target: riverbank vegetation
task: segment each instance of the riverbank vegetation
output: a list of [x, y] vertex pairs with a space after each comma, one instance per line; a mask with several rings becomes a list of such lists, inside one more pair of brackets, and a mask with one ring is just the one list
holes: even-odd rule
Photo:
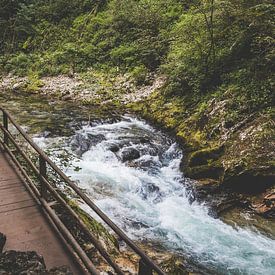
[[274, 16], [275, 8], [271, 0], [142, 0], [88, 0], [65, 1], [19, 0], [13, 1], [1, 0], [0, 23], [0, 69], [2, 74], [11, 73], [33, 79], [32, 90], [39, 89], [39, 79], [44, 76], [54, 76], [62, 74], [72, 76], [76, 73], [84, 73], [91, 70], [100, 72], [108, 78], [123, 74], [129, 75], [138, 87], [150, 83], [150, 75], [165, 75], [167, 80], [164, 86], [156, 90], [148, 99], [128, 105], [137, 111], [172, 130], [186, 146], [189, 157], [182, 166], [186, 173], [192, 178], [209, 180], [220, 183], [234, 183], [235, 189], [242, 192], [253, 191], [257, 192], [271, 186], [274, 181], [274, 164], [271, 160], [274, 156], [274, 123], [272, 119], [274, 112], [274, 93], [272, 89], [274, 84]]

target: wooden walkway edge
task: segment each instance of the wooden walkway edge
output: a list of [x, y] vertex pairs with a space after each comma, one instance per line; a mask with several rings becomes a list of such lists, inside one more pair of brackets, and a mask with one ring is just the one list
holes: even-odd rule
[[30, 251], [34, 251], [43, 256], [47, 269], [59, 266], [69, 266], [73, 274], [81, 274], [78, 267], [75, 263], [69, 252], [58, 237], [54, 229], [48, 222], [44, 214], [39, 205], [26, 188], [15, 167], [13, 166], [6, 153], [0, 148], [0, 231], [7, 236], [7, 241], [4, 250]]

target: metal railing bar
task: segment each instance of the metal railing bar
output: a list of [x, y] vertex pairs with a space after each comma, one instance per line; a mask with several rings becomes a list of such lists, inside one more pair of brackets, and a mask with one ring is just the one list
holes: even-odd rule
[[0, 110], [7, 116], [10, 121], [24, 138], [35, 150], [38, 154], [44, 158], [44, 159], [51, 167], [70, 187], [83, 199], [85, 203], [90, 206], [99, 217], [117, 234], [131, 249], [141, 257], [146, 264], [150, 266], [159, 274], [165, 274], [142, 250], [131, 240], [128, 237], [122, 230], [117, 227], [117, 225], [110, 220], [105, 213], [100, 210], [69, 178], [62, 172], [44, 152], [40, 149], [14, 120], [7, 111], [0, 107]]
[[34, 194], [34, 197], [39, 201], [37, 198], [41, 197], [40, 196], [40, 194], [37, 188], [33, 183], [28, 175], [17, 160], [16, 158], [9, 148], [6, 144], [2, 143], [1, 145], [2, 145], [11, 158], [12, 160], [19, 169], [20, 171], [30, 184], [30, 187], [28, 184], [28, 186]]
[[[23, 175], [18, 175], [22, 180], [25, 186], [32, 195], [34, 199], [38, 204], [38, 205], [42, 206], [40, 194], [38, 190], [33, 182], [27, 174], [24, 169], [17, 160], [16, 158], [7, 145], [0, 142], [0, 145], [2, 145], [11, 158], [14, 163], [18, 168], [22, 174]], [[87, 270], [84, 264], [81, 259], [76, 252], [72, 249], [71, 245], [67, 243], [66, 239], [64, 237], [57, 228], [54, 222], [46, 211], [44, 209], [44, 213], [46, 214], [49, 221], [56, 230], [59, 236], [62, 240], [63, 242], [69, 250], [79, 265], [82, 270], [87, 274]], [[50, 204], [49, 202], [48, 205]], [[42, 209], [43, 211], [43, 206]]]
[[124, 274], [117, 264], [113, 262], [110, 256], [105, 250], [101, 244], [99, 243], [95, 237], [87, 227], [86, 225], [80, 218], [67, 202], [65, 201], [51, 185], [46, 179], [43, 179], [46, 186], [50, 192], [55, 198], [57, 200], [63, 205], [74, 218], [76, 218], [80, 225], [82, 229], [90, 237], [91, 241], [105, 260], [110, 264], [118, 274]]
[[120, 268], [117, 264], [113, 262], [110, 256], [103, 247], [97, 240], [97, 239], [91, 232], [86, 225], [80, 218], [72, 208], [66, 202], [50, 184], [47, 180], [43, 179], [46, 186], [51, 193], [55, 198], [57, 200], [63, 205], [66, 209], [79, 223], [82, 229], [89, 236], [90, 240], [104, 259], [105, 259], [116, 272], [121, 275], [124, 274]]
[[91, 273], [95, 275], [99, 275], [100, 274], [95, 267], [85, 252], [80, 246], [72, 235], [55, 213], [48, 205], [46, 201], [42, 198], [41, 201], [42, 204], [53, 221], [58, 228], [65, 237], [66, 239], [71, 245], [75, 250], [87, 268]]
[[39, 170], [33, 163], [25, 153], [19, 146], [15, 140], [14, 139], [14, 138], [9, 131], [8, 131], [1, 125], [0, 124], [0, 129], [7, 135], [9, 139], [13, 144], [16, 148], [20, 154], [30, 166], [33, 171], [34, 172], [35, 172], [37, 176], [40, 176], [40, 174]]
[[71, 254], [73, 258], [81, 269], [83, 275], [86, 274], [90, 274], [88, 270], [83, 262], [79, 256], [74, 250], [71, 245], [67, 242], [65, 238], [59, 230], [57, 226], [56, 226], [54, 222], [49, 215], [46, 210], [41, 207], [42, 210], [48, 220], [50, 224], [54, 229], [57, 232], [58, 236], [61, 240], [63, 244], [64, 244]]
[[[91, 273], [95, 275], [99, 275], [99, 272], [98, 272], [93, 264], [86, 254], [69, 231], [54, 212], [49, 206], [47, 202], [42, 198], [40, 197], [39, 192], [36, 188], [36, 193], [39, 202], [41, 203], [46, 210], [49, 216], [57, 227], [64, 235], [66, 239], [75, 250], [85, 265]], [[13, 161], [17, 159], [15, 157], [14, 155], [10, 150], [6, 144], [4, 144], [4, 148], [7, 150], [8, 154], [12, 157]], [[36, 186], [32, 183], [32, 181], [24, 172], [24, 175], [31, 185], [32, 187]], [[15, 164], [19, 165], [21, 173], [23, 171], [25, 172], [23, 168], [21, 166], [17, 160]], [[34, 190], [29, 190], [32, 191]]]
[[[95, 237], [90, 231], [85, 224], [81, 219], [75, 212], [59, 194], [54, 188], [49, 182], [47, 182], [49, 181], [40, 175], [40, 171], [35, 167], [29, 158], [16, 143], [10, 132], [9, 132], [0, 125], [0, 129], [2, 129], [7, 135], [12, 142], [14, 144], [18, 151], [31, 167], [33, 171], [40, 179], [47, 189], [69, 212], [75, 218], [76, 218], [82, 228], [85, 232], [91, 238], [91, 242], [95, 245], [99, 252], [102, 256], [119, 275], [124, 274], [117, 264], [113, 262], [110, 256], [105, 250], [101, 244], [99, 243]], [[40, 197], [40, 194], [37, 188], [35, 186], [36, 190], [36, 195]], [[25, 171], [22, 169], [24, 172], [24, 176], [27, 176], [29, 180], [30, 179], [27, 175]], [[8, 147], [4, 144], [5, 148], [6, 149], [10, 151]], [[18, 164], [21, 166], [19, 163]]]

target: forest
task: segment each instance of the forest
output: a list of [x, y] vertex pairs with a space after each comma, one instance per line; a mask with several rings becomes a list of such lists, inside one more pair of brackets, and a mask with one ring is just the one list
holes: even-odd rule
[[182, 95], [191, 94], [205, 94], [226, 85], [234, 85], [237, 90], [242, 89], [241, 84], [246, 87], [244, 94], [252, 105], [258, 94], [261, 106], [268, 105], [271, 82], [270, 75], [272, 71], [274, 42], [273, 37], [274, 8], [273, 1], [246, 0], [214, 1], [183, 1], [171, 0], [165, 1], [143, 0], [139, 1], [129, 0], [96, 1], [90, 0], [62, 1], [16, 0], [15, 1], [1, 0], [0, 31], [1, 72], [11, 72], [21, 75], [36, 74], [40, 76], [62, 74], [67, 74], [72, 70], [76, 72], [84, 71], [91, 67], [104, 70], [118, 70], [124, 72], [129, 72], [140, 81], [146, 73], [153, 71], [164, 71], [169, 77], [168, 93]]
[[[253, 225], [270, 238], [269, 245], [274, 240], [275, 194], [275, 144], [274, 109], [275, 97], [274, 88], [275, 40], [275, 6], [273, 0], [45, 0], [0, 0], [0, 102], [22, 101], [19, 94], [25, 98], [27, 112], [32, 113], [31, 106], [39, 106], [33, 96], [41, 95], [56, 100], [59, 107], [55, 110], [45, 104], [37, 108], [46, 108], [50, 115], [45, 120], [43, 131], [33, 123], [33, 132], [47, 132], [55, 123], [64, 130], [54, 131], [68, 137], [65, 124], [71, 119], [78, 119], [78, 112], [73, 108], [80, 105], [90, 124], [94, 114], [104, 120], [106, 111], [115, 113], [113, 120], [117, 119], [117, 114], [129, 113], [144, 120], [167, 134], [181, 149], [182, 155], [177, 150], [165, 147], [167, 140], [159, 133], [150, 141], [141, 135], [146, 127], [128, 118], [121, 118], [126, 128], [132, 123], [144, 127], [136, 132], [131, 128], [130, 134], [134, 133], [138, 136], [130, 142], [135, 148], [126, 148], [111, 144], [109, 149], [127, 168], [150, 169], [149, 175], [153, 177], [155, 169], [163, 176], [159, 171], [173, 163], [163, 161], [170, 153], [179, 163], [178, 170], [193, 183], [186, 189], [193, 194], [188, 200], [191, 204], [195, 201], [207, 204], [215, 218], [220, 218], [225, 223], [242, 225], [247, 223], [241, 214], [236, 218], [233, 213], [253, 213]], [[201, 274], [228, 274], [228, 267], [232, 264], [233, 274], [269, 274], [274, 266], [274, 255], [266, 254], [270, 259], [270, 263], [262, 263], [261, 269], [251, 266], [253, 260], [234, 250], [237, 246], [254, 247], [258, 240], [254, 235], [250, 244], [239, 243], [233, 248], [234, 256], [227, 252], [224, 264], [214, 265], [216, 249], [206, 264], [200, 264], [205, 247], [192, 258], [184, 268], [167, 269], [169, 274], [189, 274], [182, 269]], [[104, 140], [106, 132], [95, 129], [102, 137], [95, 141], [87, 141], [87, 136], [79, 138], [78, 126], [76, 137], [69, 145], [80, 160], [80, 167], [74, 167], [80, 173], [87, 168], [81, 161], [88, 161], [83, 156]], [[145, 146], [148, 152], [158, 151], [162, 168], [146, 163], [135, 163], [143, 157], [143, 150], [137, 150], [136, 139]], [[190, 243], [177, 247], [178, 236], [185, 236], [181, 226], [178, 234], [169, 227], [160, 232], [173, 232], [175, 238], [167, 240], [171, 243], [173, 253], [183, 247], [188, 251]], [[129, 220], [135, 220], [135, 227], [155, 228], [138, 217], [139, 224], [132, 216], [124, 223], [118, 219], [120, 226], [127, 228]], [[146, 186], [139, 189], [143, 192], [159, 192], [161, 197], [167, 191], [153, 185], [154, 179]], [[66, 110], [72, 109], [72, 117], [64, 119], [59, 111], [60, 105], [64, 104]], [[117, 142], [126, 136], [118, 123]], [[106, 156], [102, 165], [108, 170], [113, 165]], [[62, 127], [53, 119], [55, 115], [61, 116]], [[217, 253], [223, 253], [223, 244], [218, 242]], [[159, 141], [165, 144], [163, 148], [154, 148]], [[70, 162], [72, 158], [67, 156], [60, 163]], [[226, 235], [233, 244], [241, 236], [231, 239]], [[209, 226], [210, 230], [219, 231], [221, 227], [216, 228]], [[243, 259], [243, 266], [239, 263], [236, 257]], [[93, 115], [85, 113], [90, 108]], [[52, 125], [45, 125], [48, 118]], [[199, 217], [203, 219], [204, 215], [199, 212]], [[208, 238], [201, 234], [204, 241]], [[182, 201], [178, 205], [186, 206]], [[171, 199], [166, 197], [161, 202]], [[175, 199], [169, 206], [174, 206]]]
[[[249, 117], [272, 116], [274, 97], [273, 87], [274, 81], [274, 2], [267, 0], [232, 0], [228, 1], [212, 0], [197, 1], [161, 0], [114, 0], [106, 1], [78, 0], [69, 2], [64, 0], [50, 1], [28, 0], [18, 1], [1, 0], [0, 29], [0, 69], [3, 74], [11, 73], [14, 75], [27, 76], [31, 83], [28, 89], [33, 90], [39, 89], [41, 77], [61, 75], [84, 74], [89, 70], [97, 72], [103, 79], [123, 74], [129, 75], [137, 86], [147, 85], [152, 74], [163, 75], [167, 78], [165, 85], [153, 98], [155, 104], [139, 104], [133, 107], [146, 115], [150, 114], [154, 120], [173, 130], [186, 142], [197, 147], [203, 147], [210, 142], [214, 148], [222, 135], [221, 130], [213, 128], [222, 120], [225, 129], [229, 130]], [[211, 99], [221, 102], [226, 101], [224, 113], [214, 114], [212, 118], [203, 118], [209, 110], [209, 103]], [[246, 166], [251, 166], [252, 155], [249, 160], [240, 161]], [[265, 130], [267, 136], [271, 136], [269, 124]], [[194, 127], [190, 121], [197, 121]]]

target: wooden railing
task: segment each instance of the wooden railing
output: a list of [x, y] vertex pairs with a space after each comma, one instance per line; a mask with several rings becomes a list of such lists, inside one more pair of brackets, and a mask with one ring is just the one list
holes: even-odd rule
[[[21, 172], [28, 185], [28, 189], [32, 192], [36, 199], [40, 204], [47, 215], [50, 221], [55, 227], [68, 248], [76, 258], [80, 265], [90, 274], [100, 274], [87, 254], [65, 224], [59, 217], [52, 206], [57, 202], [77, 221], [82, 231], [88, 236], [90, 241], [105, 260], [113, 269], [118, 274], [125, 274], [118, 265], [111, 257], [94, 234], [91, 231], [75, 210], [69, 205], [60, 192], [57, 187], [50, 183], [49, 177], [53, 177], [53, 173], [49, 174], [49, 170], [54, 171], [57, 182], [61, 181], [75, 193], [107, 226], [117, 235], [119, 239], [125, 242], [132, 251], [140, 257], [138, 271], [138, 275], [165, 274], [158, 265], [151, 260], [128, 236], [109, 219], [107, 215], [100, 210], [92, 201], [89, 197], [80, 190], [75, 183], [68, 178], [57, 166], [33, 141], [16, 122], [7, 111], [0, 107], [3, 121], [0, 125], [0, 134], [2, 131], [2, 138], [0, 138], [0, 143], [12, 159]], [[24, 147], [17, 140], [19, 136], [33, 151], [37, 155], [38, 163], [36, 164], [34, 160], [24, 151]], [[38, 178], [39, 184], [35, 184], [33, 178], [33, 174]], [[13, 131], [9, 130], [12, 125]], [[22, 163], [22, 159], [27, 166]]]

